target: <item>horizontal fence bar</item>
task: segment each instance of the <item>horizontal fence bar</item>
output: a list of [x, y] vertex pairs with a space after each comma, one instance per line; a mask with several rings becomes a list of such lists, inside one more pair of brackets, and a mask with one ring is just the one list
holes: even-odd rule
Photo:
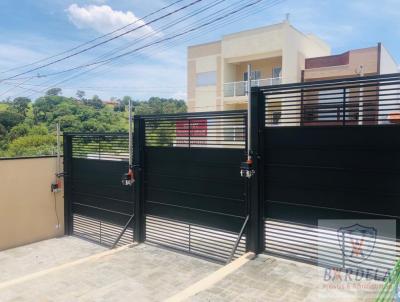
[[318, 126], [322, 125], [343, 126], [356, 125], [360, 126], [375, 125], [400, 124], [400, 74], [384, 75], [309, 82], [260, 87], [261, 92], [264, 96], [265, 110], [265, 123], [266, 127], [273, 126]]
[[244, 111], [225, 111], [223, 112], [204, 112], [167, 115], [141, 116], [145, 124], [145, 143], [147, 147], [164, 147], [205, 148], [229, 148], [244, 149], [246, 145], [247, 123], [246, 115]]

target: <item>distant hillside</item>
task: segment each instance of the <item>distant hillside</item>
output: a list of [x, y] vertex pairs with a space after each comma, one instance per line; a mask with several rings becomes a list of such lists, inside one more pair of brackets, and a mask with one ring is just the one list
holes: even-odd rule
[[[128, 117], [127, 106], [131, 98], [127, 96], [112, 106], [104, 104], [100, 97], [85, 98], [84, 93], [80, 92], [78, 98], [69, 98], [61, 95], [62, 91], [58, 88], [49, 90], [44, 96], [38, 98], [32, 103], [30, 99], [24, 98], [17, 98], [8, 103], [0, 103], [0, 157], [10, 157], [44, 155], [51, 155], [55, 153], [56, 141], [55, 129], [58, 122], [62, 132], [128, 132]], [[183, 100], [167, 99], [153, 97], [146, 101], [133, 101], [134, 110], [135, 114], [155, 114], [187, 112], [186, 104]]]

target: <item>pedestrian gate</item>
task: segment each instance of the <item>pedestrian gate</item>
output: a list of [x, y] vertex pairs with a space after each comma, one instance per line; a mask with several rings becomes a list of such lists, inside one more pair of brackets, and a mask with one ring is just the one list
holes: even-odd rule
[[[133, 213], [134, 205], [133, 188], [121, 186], [121, 177], [128, 169], [128, 134], [64, 134], [65, 194], [66, 206], [65, 210], [66, 232], [112, 247]], [[121, 244], [133, 241], [133, 223], [132, 222], [117, 243]]]

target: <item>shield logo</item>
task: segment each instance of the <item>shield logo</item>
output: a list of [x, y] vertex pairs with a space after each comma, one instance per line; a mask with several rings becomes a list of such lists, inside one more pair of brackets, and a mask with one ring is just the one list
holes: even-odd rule
[[372, 253], [374, 249], [376, 241], [377, 234], [377, 230], [373, 227], [366, 227], [359, 224], [355, 224], [347, 227], [342, 227], [337, 230], [337, 234], [340, 248], [345, 259], [357, 264], [359, 264], [366, 260]]

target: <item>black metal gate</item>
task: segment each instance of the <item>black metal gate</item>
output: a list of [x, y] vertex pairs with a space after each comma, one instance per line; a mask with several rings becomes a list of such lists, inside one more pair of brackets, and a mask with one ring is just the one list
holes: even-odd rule
[[[145, 241], [175, 248], [194, 254], [226, 262], [234, 246], [247, 214], [245, 199], [245, 186], [239, 172], [239, 163], [244, 160], [246, 140], [246, 118], [244, 112], [226, 112], [222, 113], [208, 113], [147, 117], [142, 120], [145, 134], [143, 164], [143, 178], [145, 226]], [[245, 252], [245, 235], [240, 240], [236, 255]]]
[[[398, 110], [400, 76], [396, 75], [391, 77], [376, 77], [264, 87], [254, 93], [254, 98], [260, 103], [266, 114], [259, 115], [262, 134], [262, 153], [263, 179], [261, 183], [263, 187], [264, 248], [267, 253], [332, 267], [347, 269], [364, 268], [384, 274], [392, 268], [399, 255], [399, 248], [395, 238], [399, 236], [400, 208], [400, 125], [388, 125], [388, 114]], [[381, 233], [379, 238], [371, 238], [362, 243], [366, 246], [370, 245], [374, 250], [374, 256], [367, 258], [359, 265], [345, 261], [344, 252], [338, 241], [338, 230], [321, 226], [321, 220], [363, 220], [392, 219], [397, 225], [394, 233], [388, 234]], [[275, 111], [279, 111], [279, 121], [272, 118]], [[324, 102], [318, 106], [318, 98], [323, 95]]]
[[338, 248], [338, 229], [320, 226], [321, 219], [371, 219], [392, 220], [397, 223], [395, 235], [382, 234], [373, 242], [376, 255], [363, 262], [363, 268], [389, 270], [399, 255], [398, 245], [400, 214], [400, 126], [392, 124], [391, 113], [400, 111], [400, 74], [253, 88], [251, 100], [251, 153], [254, 160], [254, 176], [249, 179], [240, 178], [240, 163], [245, 161], [247, 116], [244, 111], [235, 111], [135, 117], [134, 163], [135, 181], [134, 188], [121, 186], [121, 177], [128, 169], [128, 134], [66, 134], [64, 142], [65, 177], [66, 231], [111, 246], [131, 217], [136, 213], [121, 242], [144, 241], [177, 249], [216, 260], [225, 261], [245, 251], [263, 252], [313, 263], [345, 269], [355, 267], [344, 261], [343, 253]]
[[[66, 229], [68, 234], [75, 235], [108, 246], [113, 246], [124, 227], [132, 216], [134, 211], [133, 192], [132, 187], [121, 186], [121, 176], [128, 171], [128, 134], [64, 134], [65, 185], [65, 196], [66, 204], [65, 213]], [[132, 221], [117, 244], [124, 244], [133, 242], [133, 223]]]

